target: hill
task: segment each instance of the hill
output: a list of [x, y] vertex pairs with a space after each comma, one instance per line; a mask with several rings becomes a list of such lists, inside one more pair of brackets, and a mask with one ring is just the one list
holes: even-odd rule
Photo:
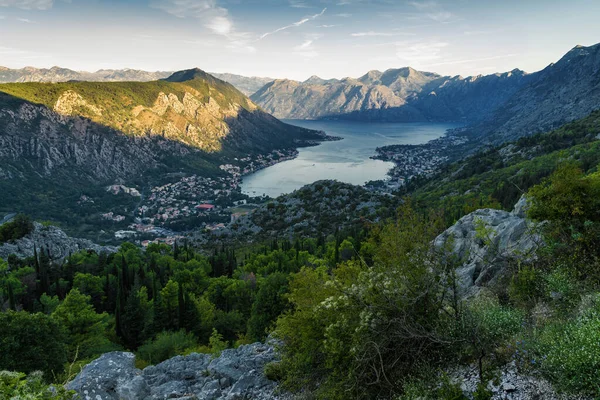
[[285, 124], [259, 109], [256, 105], [231, 85], [199, 70], [189, 70], [174, 74], [167, 80], [148, 82], [84, 82], [0, 84], [0, 186], [4, 191], [0, 205], [0, 211], [10, 212], [19, 207], [35, 216], [68, 219], [62, 207], [76, 206], [81, 196], [88, 196], [109, 184], [137, 184], [141, 189], [151, 180], [174, 173], [213, 177], [221, 176], [232, 177], [220, 166], [234, 163], [241, 169], [254, 160], [277, 150], [294, 151], [297, 146], [310, 145], [324, 138], [323, 134]]
[[[95, 72], [79, 71], [59, 67], [43, 68], [26, 67], [21, 69], [11, 69], [0, 66], [0, 83], [48, 82], [86, 81], [97, 82], [109, 82], [138, 81], [142, 82], [153, 81], [169, 77], [174, 72], [160, 71], [153, 72], [126, 68], [124, 69], [102, 69]], [[255, 77], [248, 77], [227, 73], [210, 73], [214, 76], [233, 85], [244, 94], [249, 96], [274, 79], [269, 78]]]

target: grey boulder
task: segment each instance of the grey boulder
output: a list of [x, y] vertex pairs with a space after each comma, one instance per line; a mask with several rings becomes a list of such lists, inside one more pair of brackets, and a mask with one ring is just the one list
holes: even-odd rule
[[517, 259], [524, 261], [532, 260], [538, 247], [543, 243], [539, 231], [540, 225], [526, 219], [525, 214], [528, 207], [526, 198], [522, 197], [516, 205], [513, 212], [491, 209], [480, 209], [465, 216], [435, 239], [434, 245], [438, 250], [447, 252], [457, 260], [458, 264], [456, 271], [459, 289], [463, 297], [467, 297], [477, 294], [482, 287], [491, 286], [505, 275], [510, 261]]
[[263, 372], [265, 365], [277, 359], [273, 346], [257, 343], [223, 351], [219, 357], [214, 358], [209, 355], [196, 353], [186, 356], [178, 356], [165, 361], [155, 366], [150, 366], [141, 371], [135, 367], [135, 356], [131, 353], [114, 352], [105, 354], [84, 368], [76, 378], [68, 384], [68, 388], [74, 390], [85, 400], [134, 400], [183, 399], [228, 400], [246, 399], [269, 400], [281, 399], [282, 395], [278, 394], [276, 383], [267, 379]]

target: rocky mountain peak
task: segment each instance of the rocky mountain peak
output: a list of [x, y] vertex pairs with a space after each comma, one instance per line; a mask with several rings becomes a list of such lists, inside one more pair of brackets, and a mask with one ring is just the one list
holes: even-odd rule
[[383, 74], [381, 71], [375, 70], [371, 70], [361, 77], [358, 80], [366, 84], [371, 84], [380, 80], [380, 79]]
[[307, 84], [322, 84], [326, 81], [325, 80], [316, 75], [313, 75], [302, 83]]

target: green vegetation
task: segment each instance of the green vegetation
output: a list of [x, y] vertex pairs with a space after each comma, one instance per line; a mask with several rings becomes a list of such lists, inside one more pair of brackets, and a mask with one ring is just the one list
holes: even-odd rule
[[33, 229], [33, 224], [30, 219], [26, 216], [22, 214], [17, 214], [12, 221], [0, 225], [0, 243], [3, 243], [14, 240], [17, 240], [25, 236], [30, 233]]
[[592, 173], [600, 162], [600, 142], [597, 137], [600, 130], [600, 111], [595, 111], [588, 117], [568, 124], [552, 132], [532, 136], [478, 153], [464, 160], [447, 166], [442, 173], [431, 179], [418, 179], [411, 182], [405, 190], [413, 196], [419, 208], [444, 209], [446, 217], [446, 222], [450, 224], [466, 214], [480, 208], [494, 208], [510, 210], [523, 193], [551, 174], [564, 159], [579, 163], [581, 170]]
[[[391, 219], [346, 232], [339, 229], [329, 236], [282, 238], [236, 250], [222, 245], [203, 255], [183, 243], [175, 246], [152, 245], [144, 252], [131, 244], [123, 244], [115, 255], [105, 256], [87, 252], [76, 253], [59, 265], [52, 264], [44, 250], [31, 259], [0, 264], [0, 303], [14, 310], [0, 314], [0, 338], [9, 355], [0, 354], [0, 368], [28, 373], [41, 368], [49, 380], [77, 358], [83, 363], [112, 348], [122, 348], [137, 352], [139, 366], [156, 363], [178, 354], [201, 352], [217, 355], [227, 347], [266, 339], [270, 334], [280, 341], [281, 361], [267, 365], [264, 372], [287, 389], [320, 399], [434, 398], [463, 399], [467, 397], [447, 372], [455, 366], [474, 366], [478, 369], [479, 385], [471, 397], [489, 400], [488, 381], [496, 379], [499, 369], [513, 361], [521, 373], [539, 374], [565, 392], [597, 396], [600, 366], [600, 203], [599, 142], [594, 133], [600, 113], [551, 133], [484, 152], [465, 161], [450, 167], [442, 175], [416, 189]], [[452, 244], [432, 250], [431, 241], [457, 217], [482, 204], [508, 208], [520, 195], [501, 182], [518, 182], [530, 200], [529, 218], [537, 221], [544, 241], [535, 258], [506, 266], [506, 279], [470, 298], [461, 298], [455, 268], [463, 262], [451, 252]], [[296, 193], [309, 201], [323, 192], [323, 184]], [[481, 224], [472, 235], [483, 244], [493, 232]], [[284, 213], [285, 204], [273, 201], [270, 211]], [[341, 196], [330, 196], [322, 203], [334, 208]], [[327, 220], [337, 226], [339, 214]], [[354, 194], [335, 184], [348, 197]], [[386, 206], [378, 215], [390, 214]]]
[[19, 373], [4, 371], [0, 371], [0, 400], [18, 399], [37, 400], [71, 400], [75, 393], [67, 391], [60, 385], [54, 386], [50, 386], [45, 383], [41, 374], [37, 373], [33, 373], [29, 375]]

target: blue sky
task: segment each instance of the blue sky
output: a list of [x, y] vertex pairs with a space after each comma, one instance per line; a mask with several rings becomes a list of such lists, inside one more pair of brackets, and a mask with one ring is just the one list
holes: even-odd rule
[[446, 75], [473, 75], [507, 71], [517, 67], [531, 72], [544, 68], [577, 44], [590, 45], [600, 42], [600, 0], [251, 0], [0, 0], [0, 65], [14, 68], [26, 66], [46, 67], [57, 65], [78, 70], [95, 70], [103, 68], [135, 68], [149, 70], [178, 70], [197, 66], [207, 71], [303, 80], [314, 74], [327, 78], [357, 77], [370, 70], [409, 66]]

